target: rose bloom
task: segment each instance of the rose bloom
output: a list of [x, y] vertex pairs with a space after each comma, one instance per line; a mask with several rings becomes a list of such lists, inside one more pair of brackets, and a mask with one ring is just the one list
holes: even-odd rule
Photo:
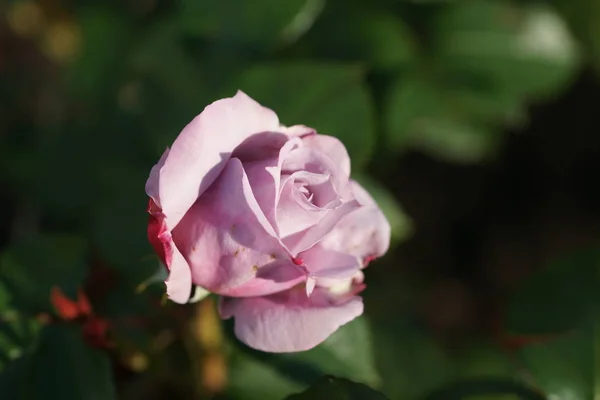
[[368, 193], [356, 182], [350, 179], [350, 160], [344, 145], [336, 138], [316, 133], [314, 129], [299, 125], [287, 127], [280, 124], [277, 115], [239, 90], [234, 97], [215, 101], [189, 123], [152, 169], [146, 185], [146, 192], [150, 198], [148, 234], [150, 242], [169, 271], [166, 287], [169, 298], [178, 303], [188, 302], [195, 285], [221, 296], [219, 311], [222, 318], [234, 318], [235, 335], [250, 347], [268, 352], [292, 352], [310, 349], [323, 341], [340, 327], [363, 313], [363, 302], [358, 293], [365, 288], [362, 270], [371, 260], [384, 254], [388, 249], [390, 237], [389, 223]]

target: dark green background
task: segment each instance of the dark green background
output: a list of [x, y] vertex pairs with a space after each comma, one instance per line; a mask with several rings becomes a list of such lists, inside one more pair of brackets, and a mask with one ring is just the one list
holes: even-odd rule
[[[0, 9], [0, 399], [280, 399], [301, 392], [292, 399], [347, 399], [590, 400], [600, 395], [598, 335], [600, 275], [600, 2], [593, 0], [190, 0], [172, 1], [152, 0], [3, 0]], [[144, 184], [152, 165], [185, 125], [211, 101], [234, 94], [238, 88], [277, 112], [285, 125], [304, 124], [340, 138], [351, 152], [353, 175], [373, 194], [393, 225], [393, 244], [387, 256], [368, 267], [365, 315], [339, 330], [321, 346], [301, 354], [273, 355], [248, 350], [231, 335], [231, 322], [218, 322], [212, 298], [195, 305], [181, 306], [162, 302], [163, 285], [146, 281], [158, 270], [158, 262], [147, 242]], [[90, 299], [96, 316], [109, 322], [109, 348], [92, 348], [83, 332], [86, 321], [61, 322], [49, 299], [54, 286], [73, 299], [81, 287]]]

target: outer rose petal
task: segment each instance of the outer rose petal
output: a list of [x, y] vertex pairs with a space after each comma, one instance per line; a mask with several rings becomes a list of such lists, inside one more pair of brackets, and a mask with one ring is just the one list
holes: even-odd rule
[[251, 135], [262, 132], [277, 131], [280, 125], [277, 116], [273, 111], [262, 106], [239, 90], [234, 97], [219, 100], [206, 107], [203, 112], [188, 124], [178, 136], [170, 150], [164, 154], [160, 161], [152, 170], [146, 185], [146, 192], [162, 210], [166, 218], [166, 225], [170, 231], [174, 228], [200, 195], [209, 187], [222, 171], [235, 148]]
[[351, 181], [352, 188], [356, 198], [363, 206], [344, 216], [328, 234], [321, 240], [320, 245], [325, 248], [353, 255], [359, 259], [368, 262], [368, 258], [374, 258], [379, 257], [386, 253], [389, 247], [391, 231], [389, 223], [375, 202], [367, 192], [356, 181]]
[[308, 350], [321, 343], [341, 326], [351, 321], [363, 313], [363, 303], [360, 297], [354, 296], [341, 302], [330, 294], [324, 289], [317, 287], [311, 296], [307, 297], [303, 289], [297, 287], [286, 291], [268, 296], [245, 298], [223, 298], [221, 304], [221, 314], [223, 318], [234, 317], [234, 330], [237, 337], [249, 346], [258, 350], [270, 352], [294, 352]]
[[169, 265], [170, 270], [168, 279], [165, 282], [169, 299], [175, 302], [183, 304], [187, 302], [190, 298], [192, 287], [192, 274], [189, 265], [175, 245], [172, 241], [169, 241], [169, 246], [171, 253], [171, 259]]
[[163, 214], [155, 203], [150, 199], [148, 210], [150, 214], [148, 229], [148, 238], [162, 262], [169, 268], [169, 275], [166, 281], [167, 291], [168, 297], [173, 301], [179, 303], [186, 303], [189, 299], [191, 292], [192, 283], [191, 272], [189, 266], [173, 242], [170, 232], [167, 230]]
[[303, 141], [307, 147], [318, 150], [330, 158], [334, 163], [340, 167], [347, 177], [350, 177], [351, 162], [347, 150], [341, 141], [335, 137], [324, 135], [311, 135], [303, 138]]
[[295, 125], [290, 127], [280, 126], [279, 131], [284, 133], [291, 137], [302, 137], [302, 138], [316, 134], [316, 131], [312, 128], [308, 127], [304, 125]]
[[[203, 287], [212, 292], [224, 295], [247, 296], [271, 293], [289, 288], [303, 278], [291, 260], [290, 256], [280, 243], [272, 227], [266, 218], [253, 195], [251, 187], [242, 165], [238, 159], [232, 157], [216, 182], [200, 197], [173, 232], [173, 239], [190, 266], [194, 283]], [[258, 270], [277, 262], [279, 268], [288, 268], [290, 273], [280, 272], [277, 279], [256, 277]]]

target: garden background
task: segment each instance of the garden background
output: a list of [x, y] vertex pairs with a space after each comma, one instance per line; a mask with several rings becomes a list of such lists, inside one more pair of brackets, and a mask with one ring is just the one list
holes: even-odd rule
[[[369, 389], [323, 375], [359, 382], [396, 400], [515, 400], [520, 399], [583, 400], [600, 399], [600, 336], [594, 328], [600, 321], [600, 8], [598, 0], [96, 0], [0, 0], [0, 399], [203, 399], [278, 400], [318, 385], [301, 398], [376, 399]], [[215, 99], [233, 95], [238, 88], [277, 112], [285, 125], [304, 124], [343, 140], [352, 158], [352, 175], [370, 189], [391, 222], [393, 234], [391, 251], [366, 269], [365, 315], [342, 328], [322, 345], [305, 353], [274, 355], [248, 350], [231, 335], [231, 323], [219, 321], [213, 297], [185, 306], [163, 301], [164, 285], [147, 281], [160, 267], [146, 239], [147, 199], [143, 187], [151, 167], [188, 121]]]

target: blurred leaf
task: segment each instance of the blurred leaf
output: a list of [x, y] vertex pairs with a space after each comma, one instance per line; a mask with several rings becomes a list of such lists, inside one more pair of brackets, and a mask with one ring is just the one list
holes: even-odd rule
[[375, 364], [372, 348], [373, 344], [366, 317], [362, 316], [341, 327], [324, 342], [318, 346], [305, 352], [286, 354], [278, 356], [285, 363], [296, 363], [313, 365], [323, 374], [330, 374], [343, 375], [351, 379], [359, 379], [373, 386], [379, 385], [380, 379]]
[[383, 400], [388, 399], [383, 394], [376, 391], [361, 383], [356, 383], [346, 379], [327, 376], [314, 386], [301, 393], [287, 397], [288, 400], [300, 400], [305, 399], [309, 400], [318, 399], [345, 400]]
[[371, 385], [376, 386], [380, 384], [380, 379], [375, 364], [372, 347], [373, 345], [368, 324], [365, 317], [360, 317], [341, 327], [325, 341], [316, 347], [307, 351], [295, 353], [277, 354], [264, 353], [245, 348], [245, 351], [279, 371], [283, 375], [299, 382], [311, 384], [325, 374], [334, 374], [343, 375], [353, 379], [359, 379]]
[[26, 379], [26, 369], [28, 365], [28, 357], [20, 357], [7, 365], [0, 373], [0, 393], [2, 393], [3, 397], [9, 399], [23, 399], [22, 394], [23, 387], [27, 384]]
[[50, 301], [50, 291], [53, 286], [58, 286], [69, 296], [74, 298], [77, 290], [82, 284], [87, 272], [87, 244], [83, 239], [72, 236], [53, 236], [47, 235], [27, 238], [11, 245], [0, 257], [0, 276], [13, 297], [14, 304], [22, 310], [26, 310], [33, 313], [40, 312], [54, 312]]
[[597, 71], [600, 72], [600, 24], [597, 22], [600, 21], [600, 3], [595, 1], [583, 0], [572, 0], [568, 1], [560, 0], [552, 0], [551, 2], [564, 17], [568, 22], [572, 30], [581, 42], [587, 47], [586, 52], [590, 57], [595, 66]]
[[600, 248], [576, 252], [556, 261], [527, 279], [519, 289], [510, 299], [507, 318], [507, 329], [512, 332], [529, 334], [552, 333], [563, 332], [589, 324], [593, 315], [599, 310], [600, 298], [598, 270], [600, 263]]
[[479, 379], [493, 377], [503, 381], [507, 381], [517, 377], [517, 368], [508, 354], [496, 345], [487, 341], [471, 341], [469, 347], [460, 349], [452, 359], [452, 374], [455, 380], [471, 380], [475, 381]]
[[88, 7], [82, 7], [78, 15], [78, 21], [82, 28], [83, 53], [79, 57], [67, 70], [67, 77], [70, 90], [88, 100], [94, 100], [98, 93], [102, 93], [106, 86], [114, 82], [114, 74], [118, 67], [124, 47], [128, 43], [122, 39], [129, 35], [127, 23], [122, 14], [104, 8]]
[[445, 110], [440, 95], [432, 84], [421, 78], [412, 76], [406, 76], [398, 80], [389, 88], [387, 100], [385, 106], [385, 124], [388, 142], [396, 148], [405, 148], [410, 141], [411, 135], [414, 131], [416, 122], [421, 119], [433, 118]]
[[4, 370], [10, 363], [19, 358], [30, 349], [35, 342], [38, 336], [40, 324], [35, 320], [29, 317], [24, 316], [16, 311], [4, 312], [0, 315], [0, 371]]
[[28, 316], [24, 315], [13, 307], [11, 303], [11, 295], [6, 286], [0, 280], [0, 393], [4, 393], [1, 389], [2, 385], [6, 384], [4, 373], [7, 369], [13, 369], [12, 364], [22, 357], [34, 344], [39, 332], [40, 325], [38, 321]]
[[539, 4], [519, 7], [508, 2], [480, 0], [465, 2], [458, 2], [441, 13], [434, 26], [436, 37], [437, 64], [452, 71], [487, 75], [512, 93], [524, 95], [549, 95], [563, 86], [573, 74], [578, 64], [578, 48], [560, 16], [548, 7]]
[[364, 63], [375, 68], [388, 70], [409, 65], [414, 60], [416, 44], [411, 32], [401, 19], [392, 13], [377, 11], [363, 4], [358, 6], [351, 4], [344, 7], [338, 7], [334, 2], [325, 12], [306, 37], [320, 57], [327, 59], [350, 61]]
[[513, 380], [509, 380], [497, 378], [482, 378], [478, 379], [453, 382], [439, 388], [425, 396], [423, 400], [546, 400], [545, 396], [526, 386]]
[[250, 4], [242, 0], [205, 0], [201, 1], [189, 0], [183, 0], [179, 13], [179, 22], [183, 30], [190, 35], [196, 35], [228, 43], [263, 45], [273, 44], [280, 40], [289, 25], [294, 23], [296, 19], [304, 19], [315, 20], [314, 10], [320, 10], [314, 6], [315, 0], [290, 0], [283, 2], [276, 0], [255, 0]]
[[74, 399], [105, 400], [116, 399], [116, 390], [113, 382], [109, 359], [103, 352], [89, 347], [83, 340], [82, 333], [79, 327], [69, 326], [48, 325], [44, 329], [38, 346], [29, 361], [27, 371], [27, 380], [36, 384], [24, 386], [23, 390], [25, 399], [31, 399], [54, 398], [64, 400]]
[[[176, 101], [178, 106], [197, 114], [207, 105], [209, 100], [204, 92], [204, 78], [202, 70], [196, 66], [194, 61], [186, 51], [182, 44], [176, 25], [170, 22], [164, 22], [150, 26], [146, 33], [134, 47], [129, 60], [129, 67], [134, 71], [150, 77], [158, 82], [168, 93], [172, 101]], [[161, 113], [158, 117], [163, 118], [165, 113]], [[195, 2], [199, 5], [204, 2]]]
[[434, 119], [424, 119], [416, 122], [415, 131], [412, 141], [414, 147], [438, 158], [456, 162], [469, 163], [480, 162], [492, 156], [499, 147], [501, 137], [492, 128], [472, 123], [466, 120], [456, 119], [450, 116], [441, 115]]
[[413, 234], [413, 224], [411, 219], [404, 211], [399, 202], [389, 190], [378, 182], [366, 175], [358, 174], [354, 174], [353, 178], [357, 180], [369, 193], [377, 203], [390, 223], [392, 236], [392, 241], [397, 243], [405, 240]]
[[[452, 366], [447, 356], [440, 345], [425, 331], [418, 328], [397, 310], [397, 303], [392, 303], [394, 299], [389, 299], [388, 304], [393, 304], [394, 316], [390, 316], [389, 308], [386, 315], [381, 315], [373, 325], [373, 337], [378, 370], [382, 379], [382, 385], [380, 389], [394, 399], [416, 399], [420, 398], [430, 391], [451, 379]], [[371, 308], [371, 315], [379, 310]]]
[[371, 157], [374, 144], [374, 114], [373, 105], [369, 93], [362, 80], [362, 71], [357, 67], [340, 64], [329, 64], [303, 62], [257, 65], [245, 71], [235, 83], [237, 85], [232, 91], [239, 88], [261, 103], [277, 112], [283, 125], [303, 124], [315, 128], [320, 133], [338, 137], [346, 146], [352, 159], [352, 167], [358, 171]]
[[527, 346], [521, 350], [520, 357], [528, 372], [533, 376], [534, 382], [542, 388], [549, 399], [589, 400], [593, 398], [594, 388], [594, 381], [597, 377], [594, 366], [594, 358], [593, 354], [594, 346], [592, 334], [592, 329], [586, 329], [546, 343]]
[[388, 142], [398, 149], [402, 149], [409, 146], [420, 150], [435, 157], [456, 162], [470, 163], [485, 160], [495, 153], [500, 143], [501, 138], [496, 130], [485, 124], [476, 122], [465, 114], [465, 110], [456, 109], [456, 103], [452, 103], [451, 96], [446, 96], [431, 82], [415, 77], [407, 77], [392, 85], [385, 109], [385, 123]]
[[269, 364], [261, 362], [240, 352], [235, 352], [229, 361], [229, 374], [232, 378], [227, 387], [227, 392], [228, 398], [243, 400], [279, 400], [293, 393], [296, 393], [304, 388], [303, 385], [281, 374]]
[[145, 257], [154, 253], [147, 240], [146, 229], [148, 218], [146, 211], [148, 201], [143, 187], [150, 171], [120, 162], [107, 162], [99, 165], [100, 169], [96, 178], [98, 188], [94, 212], [91, 218], [91, 232], [94, 242], [98, 246], [105, 261], [120, 272], [120, 276], [126, 279], [129, 283], [137, 285], [154, 273], [156, 268], [156, 262], [144, 262]]

